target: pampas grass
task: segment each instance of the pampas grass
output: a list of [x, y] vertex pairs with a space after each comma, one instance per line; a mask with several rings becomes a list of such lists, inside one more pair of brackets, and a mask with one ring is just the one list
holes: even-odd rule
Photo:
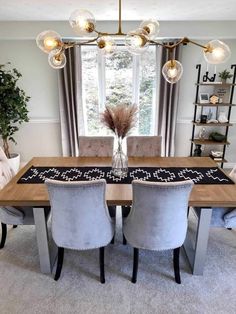
[[135, 125], [136, 121], [136, 115], [138, 110], [136, 105], [120, 104], [119, 105], [113, 106], [106, 106], [106, 110], [102, 113], [101, 122], [119, 137], [124, 138]]

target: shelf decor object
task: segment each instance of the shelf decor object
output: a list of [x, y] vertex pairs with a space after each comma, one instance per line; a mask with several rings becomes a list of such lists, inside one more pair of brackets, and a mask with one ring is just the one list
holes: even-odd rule
[[[194, 106], [194, 115], [192, 123], [193, 124], [191, 141], [190, 156], [201, 156], [201, 145], [207, 146], [207, 145], [223, 147], [221, 151], [217, 151], [217, 156], [214, 156], [211, 150], [210, 156], [217, 162], [220, 162], [222, 168], [226, 161], [225, 156], [226, 146], [230, 145], [228, 139], [228, 135], [229, 127], [233, 126], [230, 122], [231, 112], [231, 108], [236, 105], [233, 102], [234, 93], [234, 89], [236, 85], [236, 64], [231, 65], [231, 69], [233, 70], [233, 76], [232, 83], [227, 83], [222, 86], [223, 84], [219, 82], [218, 84], [212, 82], [206, 84], [200, 81], [201, 75], [201, 64], [197, 64], [196, 68], [198, 72], [197, 76], [196, 91]], [[200, 96], [206, 94], [201, 93], [201, 87], [204, 86], [204, 91], [206, 90], [206, 86], [214, 89], [214, 95], [215, 95], [223, 100], [222, 102], [211, 103], [212, 100], [210, 96], [209, 102], [202, 102]], [[201, 127], [205, 129], [205, 127], [213, 127], [217, 129], [212, 130], [208, 139], [200, 137], [198, 132], [196, 132], [196, 127]], [[220, 129], [221, 133], [217, 132], [218, 126], [224, 129]], [[211, 117], [206, 116], [210, 111]], [[198, 116], [200, 110], [200, 120]], [[222, 110], [218, 107], [223, 107], [223, 110]]]
[[[186, 37], [181, 38], [179, 41], [173, 44], [165, 44], [158, 40], [157, 36], [159, 32], [159, 22], [154, 19], [144, 20], [137, 29], [129, 31], [126, 35], [122, 30], [121, 7], [121, 0], [119, 0], [119, 9], [118, 30], [116, 33], [102, 32], [96, 29], [96, 23], [94, 15], [86, 10], [77, 10], [72, 13], [69, 19], [69, 23], [73, 30], [79, 37], [71, 39], [63, 39], [60, 34], [52, 30], [49, 30], [42, 32], [37, 36], [36, 41], [39, 48], [44, 52], [49, 54], [48, 59], [50, 66], [56, 69], [64, 68], [66, 61], [65, 50], [75, 46], [87, 45], [88, 44], [95, 43], [105, 57], [111, 55], [116, 51], [116, 40], [124, 40], [128, 51], [133, 54], [139, 55], [146, 51], [150, 44], [159, 45], [168, 50], [169, 54], [169, 59], [164, 65], [162, 69], [162, 73], [164, 77], [169, 83], [173, 84], [179, 81], [183, 72], [183, 68], [181, 63], [174, 59], [173, 52], [174, 48], [182, 44], [184, 45], [191, 44], [201, 47], [206, 61], [211, 64], [218, 64], [226, 62], [229, 58], [231, 54], [230, 49], [226, 44], [219, 40], [213, 40], [204, 45], [198, 43]], [[94, 37], [88, 38], [88, 34], [94, 34]]]
[[223, 84], [227, 83], [227, 79], [229, 79], [233, 77], [233, 75], [226, 69], [224, 70], [221, 72], [220, 72], [218, 76], [220, 77]]

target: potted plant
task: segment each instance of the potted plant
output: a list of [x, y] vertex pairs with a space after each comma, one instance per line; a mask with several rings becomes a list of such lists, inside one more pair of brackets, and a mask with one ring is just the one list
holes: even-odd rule
[[[11, 161], [12, 158], [17, 158], [19, 163], [19, 156], [16, 154], [11, 154], [9, 150], [9, 141], [10, 141], [16, 144], [14, 137], [15, 132], [17, 132], [19, 128], [19, 124], [29, 121], [28, 114], [27, 103], [31, 97], [26, 96], [25, 92], [17, 85], [19, 79], [22, 75], [15, 68], [11, 69], [7, 68], [10, 63], [7, 63], [7, 65], [0, 65], [0, 135], [2, 138], [4, 151], [11, 164], [16, 163]], [[17, 172], [19, 168], [19, 165], [13, 169]]]
[[227, 79], [230, 79], [233, 75], [226, 69], [221, 72], [220, 71], [218, 75], [221, 79], [222, 83], [226, 83]]

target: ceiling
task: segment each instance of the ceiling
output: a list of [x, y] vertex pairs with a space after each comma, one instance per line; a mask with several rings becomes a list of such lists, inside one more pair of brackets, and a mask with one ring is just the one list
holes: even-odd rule
[[[236, 20], [236, 0], [199, 0], [197, 1], [183, 0], [122, 0], [122, 20], [142, 20], [148, 18], [156, 18], [159, 20], [213, 20]], [[42, 0], [0, 0], [0, 21], [53, 21], [68, 20], [72, 11], [79, 8], [86, 9], [92, 12], [97, 20], [118, 20], [118, 0]]]

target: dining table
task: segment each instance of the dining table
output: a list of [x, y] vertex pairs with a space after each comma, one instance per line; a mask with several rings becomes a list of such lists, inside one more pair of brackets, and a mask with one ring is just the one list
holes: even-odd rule
[[[193, 238], [192, 230], [188, 229], [186, 239], [184, 243], [183, 248], [190, 265], [193, 275], [203, 275], [205, 260], [206, 258], [212, 211], [216, 207], [236, 207], [236, 185], [232, 182], [229, 184], [223, 184], [226, 179], [216, 178], [211, 174], [216, 170], [221, 172], [227, 179], [227, 176], [222, 169], [218, 168], [215, 162], [210, 157], [129, 157], [129, 169], [140, 169], [141, 173], [148, 169], [154, 171], [153, 169], [161, 169], [160, 178], [164, 182], [169, 182], [173, 180], [172, 169], [181, 169], [181, 178], [186, 179], [192, 178], [187, 175], [190, 173], [201, 173], [197, 170], [205, 169], [213, 181], [212, 183], [201, 183], [202, 174], [198, 174], [189, 199], [189, 207], [196, 207], [200, 208], [200, 213], [196, 223], [196, 230]], [[97, 173], [96, 176], [85, 178], [94, 180], [104, 177], [101, 172], [102, 167], [111, 167], [111, 157], [34, 157], [22, 168], [0, 192], [0, 206], [27, 206], [32, 207], [35, 225], [38, 250], [40, 267], [42, 273], [51, 273], [56, 257], [56, 245], [49, 236], [48, 231], [48, 227], [45, 215], [45, 207], [50, 206], [49, 195], [44, 181], [46, 177], [57, 179], [59, 171], [58, 169], [63, 168], [65, 180], [71, 180], [71, 172], [76, 171], [81, 173], [82, 169], [96, 169]], [[107, 182], [106, 189], [106, 197], [107, 205], [132, 205], [132, 186], [131, 182], [119, 182], [118, 179], [113, 182]], [[40, 180], [34, 180], [39, 169], [43, 169], [43, 175], [39, 173]], [[168, 173], [169, 177], [161, 178], [162, 173]], [[176, 210], [178, 210], [178, 204], [176, 204]], [[150, 177], [149, 173], [146, 177]]]

